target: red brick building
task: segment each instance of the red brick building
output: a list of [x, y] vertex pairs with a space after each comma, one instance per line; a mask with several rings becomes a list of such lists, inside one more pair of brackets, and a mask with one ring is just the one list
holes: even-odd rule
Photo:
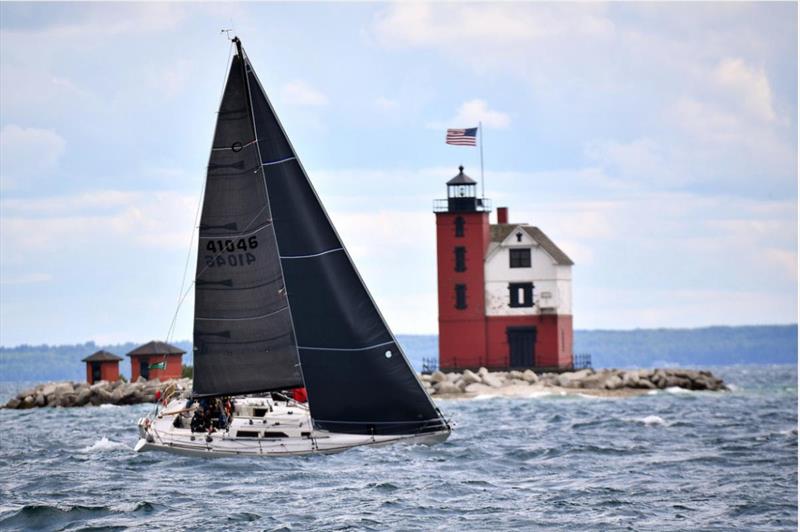
[[104, 350], [100, 350], [81, 360], [86, 363], [86, 378], [88, 383], [91, 384], [102, 381], [115, 381], [119, 379], [119, 363], [123, 358]]
[[[158, 379], [162, 381], [175, 378], [180, 378], [182, 371], [182, 356], [186, 352], [165, 342], [151, 341], [126, 354], [131, 360], [131, 381], [135, 381], [141, 376], [147, 380]], [[152, 364], [157, 364], [165, 362], [164, 369], [150, 368]]]
[[524, 223], [509, 223], [507, 207], [497, 208], [497, 224], [489, 224], [490, 202], [476, 196], [476, 183], [460, 169], [460, 173], [447, 183], [448, 198], [434, 201], [436, 220], [439, 317], [439, 367], [445, 369], [476, 368], [482, 366], [492, 369], [522, 368], [565, 369], [573, 366], [572, 340], [571, 283], [572, 260], [538, 228]]

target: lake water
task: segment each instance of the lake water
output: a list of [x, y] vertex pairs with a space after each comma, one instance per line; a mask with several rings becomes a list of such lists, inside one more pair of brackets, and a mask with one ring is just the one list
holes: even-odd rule
[[[744, 366], [713, 369], [735, 388], [731, 393], [663, 392], [633, 398], [613, 399], [551, 395], [532, 397], [439, 401], [440, 407], [455, 422], [456, 430], [448, 442], [435, 446], [398, 446], [376, 449], [357, 449], [339, 455], [298, 458], [198, 459], [158, 453], [135, 454], [136, 419], [148, 410], [148, 405], [17, 411], [0, 410], [0, 529], [33, 530], [117, 528], [306, 530], [387, 529], [497, 530], [542, 529], [588, 530], [641, 529], [797, 529], [797, 366]], [[16, 386], [5, 384], [6, 395]]]

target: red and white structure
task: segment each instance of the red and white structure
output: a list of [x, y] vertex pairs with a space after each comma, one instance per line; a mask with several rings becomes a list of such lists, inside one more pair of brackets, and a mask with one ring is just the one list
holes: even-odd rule
[[439, 365], [441, 369], [459, 369], [485, 367], [492, 369], [525, 368], [567, 369], [573, 366], [573, 344], [571, 276], [572, 260], [538, 228], [524, 223], [509, 223], [507, 207], [497, 208], [497, 224], [489, 224], [490, 201], [476, 196], [476, 183], [459, 168], [459, 174], [447, 182], [448, 198], [434, 201], [434, 212], [436, 216], [439, 318]]

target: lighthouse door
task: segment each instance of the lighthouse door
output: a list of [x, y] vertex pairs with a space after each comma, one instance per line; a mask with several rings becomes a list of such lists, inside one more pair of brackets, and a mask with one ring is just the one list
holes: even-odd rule
[[537, 331], [535, 327], [507, 327], [507, 334], [509, 349], [509, 365], [513, 368], [529, 368], [534, 366]]

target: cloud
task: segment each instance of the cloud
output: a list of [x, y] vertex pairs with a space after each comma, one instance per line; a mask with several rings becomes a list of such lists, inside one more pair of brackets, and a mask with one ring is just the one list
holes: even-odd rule
[[0, 276], [0, 285], [19, 285], [43, 283], [50, 282], [53, 278], [51, 274], [45, 273], [27, 273], [14, 276], [8, 276], [3, 273]]
[[312, 87], [302, 80], [295, 80], [284, 85], [282, 91], [282, 96], [287, 103], [305, 106], [320, 106], [325, 105], [329, 102], [327, 96], [318, 90]]
[[122, 241], [129, 247], [133, 246], [144, 249], [163, 248], [185, 248], [188, 243], [197, 203], [197, 197], [173, 192], [133, 192], [106, 190], [62, 196], [25, 199], [10, 199], [1, 201], [0, 238], [4, 243], [3, 262], [23, 263], [44, 252], [48, 254], [71, 251], [83, 245], [104, 247]]
[[453, 117], [443, 122], [431, 122], [426, 125], [431, 129], [443, 129], [449, 127], [476, 127], [480, 121], [486, 127], [500, 129], [507, 128], [510, 124], [511, 120], [509, 115], [503, 112], [490, 109], [487, 102], [481, 99], [475, 99], [463, 102]]
[[775, 120], [776, 116], [772, 101], [772, 91], [764, 69], [751, 67], [739, 58], [726, 58], [721, 61], [714, 70], [712, 74], [713, 79], [722, 87], [729, 89], [737, 97], [739, 106], [758, 119], [769, 122]]
[[39, 173], [51, 171], [56, 168], [65, 151], [66, 141], [53, 129], [25, 128], [11, 123], [0, 130], [0, 189], [17, 188], [22, 178], [36, 178]]
[[553, 5], [522, 6], [518, 4], [507, 5], [495, 4], [448, 5], [415, 2], [411, 3], [396, 3], [376, 17], [373, 30], [381, 43], [388, 47], [409, 46], [417, 47], [432, 46], [464, 54], [464, 45], [468, 44], [470, 51], [468, 55], [490, 48], [514, 46], [555, 35], [591, 35], [606, 34], [613, 30], [613, 23], [603, 15], [603, 9], [592, 6], [577, 9], [573, 7]]

